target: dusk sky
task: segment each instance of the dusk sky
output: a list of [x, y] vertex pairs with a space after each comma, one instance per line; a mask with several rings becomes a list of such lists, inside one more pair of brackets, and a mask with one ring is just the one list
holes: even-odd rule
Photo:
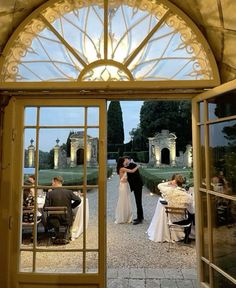
[[[62, 108], [56, 107], [45, 107], [40, 109], [41, 116], [40, 125], [44, 126], [45, 125], [82, 125], [81, 118], [83, 119], [84, 115], [80, 107], [67, 107]], [[143, 101], [120, 101], [122, 112], [124, 128], [125, 138], [125, 143], [130, 142], [130, 137], [129, 133], [133, 128], [137, 128], [140, 121], [140, 111]], [[50, 129], [46, 128], [41, 128], [39, 135], [39, 149], [43, 151], [50, 151], [56, 144], [57, 137], [60, 141], [59, 145], [66, 143], [69, 134], [71, 130], [70, 128], [54, 128]], [[36, 125], [36, 107], [30, 107], [26, 109], [25, 121], [25, 125]], [[33, 139], [34, 141], [33, 145], [35, 145], [36, 133], [36, 128], [26, 128], [25, 131], [25, 146], [26, 150], [30, 144], [30, 140]], [[97, 124], [98, 118], [97, 108], [88, 108], [91, 109], [88, 115], [89, 119], [88, 120], [92, 126]], [[88, 128], [88, 134], [93, 137], [98, 137], [98, 128]], [[107, 102], [107, 110], [109, 106], [109, 102]], [[76, 129], [76, 131], [82, 131], [82, 129]]]

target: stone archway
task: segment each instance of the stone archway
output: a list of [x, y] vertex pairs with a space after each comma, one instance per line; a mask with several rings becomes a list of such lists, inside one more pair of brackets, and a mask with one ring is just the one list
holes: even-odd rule
[[76, 153], [77, 155], [77, 165], [83, 165], [84, 163], [84, 149], [83, 148], [79, 148]]
[[161, 163], [163, 164], [170, 165], [170, 152], [168, 148], [163, 148], [161, 151]]
[[153, 137], [148, 138], [149, 140], [149, 164], [159, 167], [163, 164], [174, 166], [176, 166], [176, 141], [177, 137], [174, 133], [170, 133], [169, 130], [163, 130], [159, 133], [158, 133]]

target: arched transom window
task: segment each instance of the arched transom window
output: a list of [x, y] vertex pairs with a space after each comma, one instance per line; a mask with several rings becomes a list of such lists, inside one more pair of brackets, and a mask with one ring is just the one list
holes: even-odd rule
[[143, 81], [200, 80], [213, 81], [218, 78], [218, 74], [213, 56], [205, 40], [192, 22], [174, 6], [167, 1], [129, 0], [98, 1], [68, 0], [49, 1], [30, 15], [18, 28], [8, 44], [4, 52], [4, 60], [1, 67], [2, 82], [55, 81], [59, 82], [72, 81]]

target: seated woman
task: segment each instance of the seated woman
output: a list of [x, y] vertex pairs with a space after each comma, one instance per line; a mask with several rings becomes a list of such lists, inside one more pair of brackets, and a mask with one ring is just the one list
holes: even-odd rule
[[[182, 175], [178, 174], [172, 180], [167, 182], [161, 183], [158, 186], [161, 192], [162, 196], [165, 200], [168, 206], [177, 207], [187, 208], [190, 213], [193, 213], [193, 199], [191, 195], [187, 193], [187, 192], [182, 186], [185, 180]], [[159, 200], [153, 217], [147, 232], [150, 240], [158, 242], [166, 241], [170, 241], [169, 236], [167, 225], [164, 215], [165, 213], [164, 206], [160, 204]], [[182, 215], [179, 217], [175, 217], [171, 222], [184, 220]], [[177, 238], [174, 240], [178, 240]]]
[[[30, 188], [25, 188], [23, 194], [23, 217], [22, 221], [26, 223], [30, 223], [34, 222], [34, 213], [32, 212], [28, 212], [24, 213], [24, 208], [34, 207], [34, 196], [32, 192], [32, 188], [28, 187]], [[31, 185], [31, 184], [28, 180], [27, 182], [26, 180], [25, 185]]]

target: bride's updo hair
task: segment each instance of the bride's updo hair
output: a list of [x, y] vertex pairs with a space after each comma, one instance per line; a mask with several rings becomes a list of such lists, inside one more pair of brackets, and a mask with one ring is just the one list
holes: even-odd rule
[[124, 164], [124, 157], [119, 157], [119, 158], [117, 162], [117, 174], [119, 174], [119, 172], [120, 168], [124, 167], [123, 162]]

